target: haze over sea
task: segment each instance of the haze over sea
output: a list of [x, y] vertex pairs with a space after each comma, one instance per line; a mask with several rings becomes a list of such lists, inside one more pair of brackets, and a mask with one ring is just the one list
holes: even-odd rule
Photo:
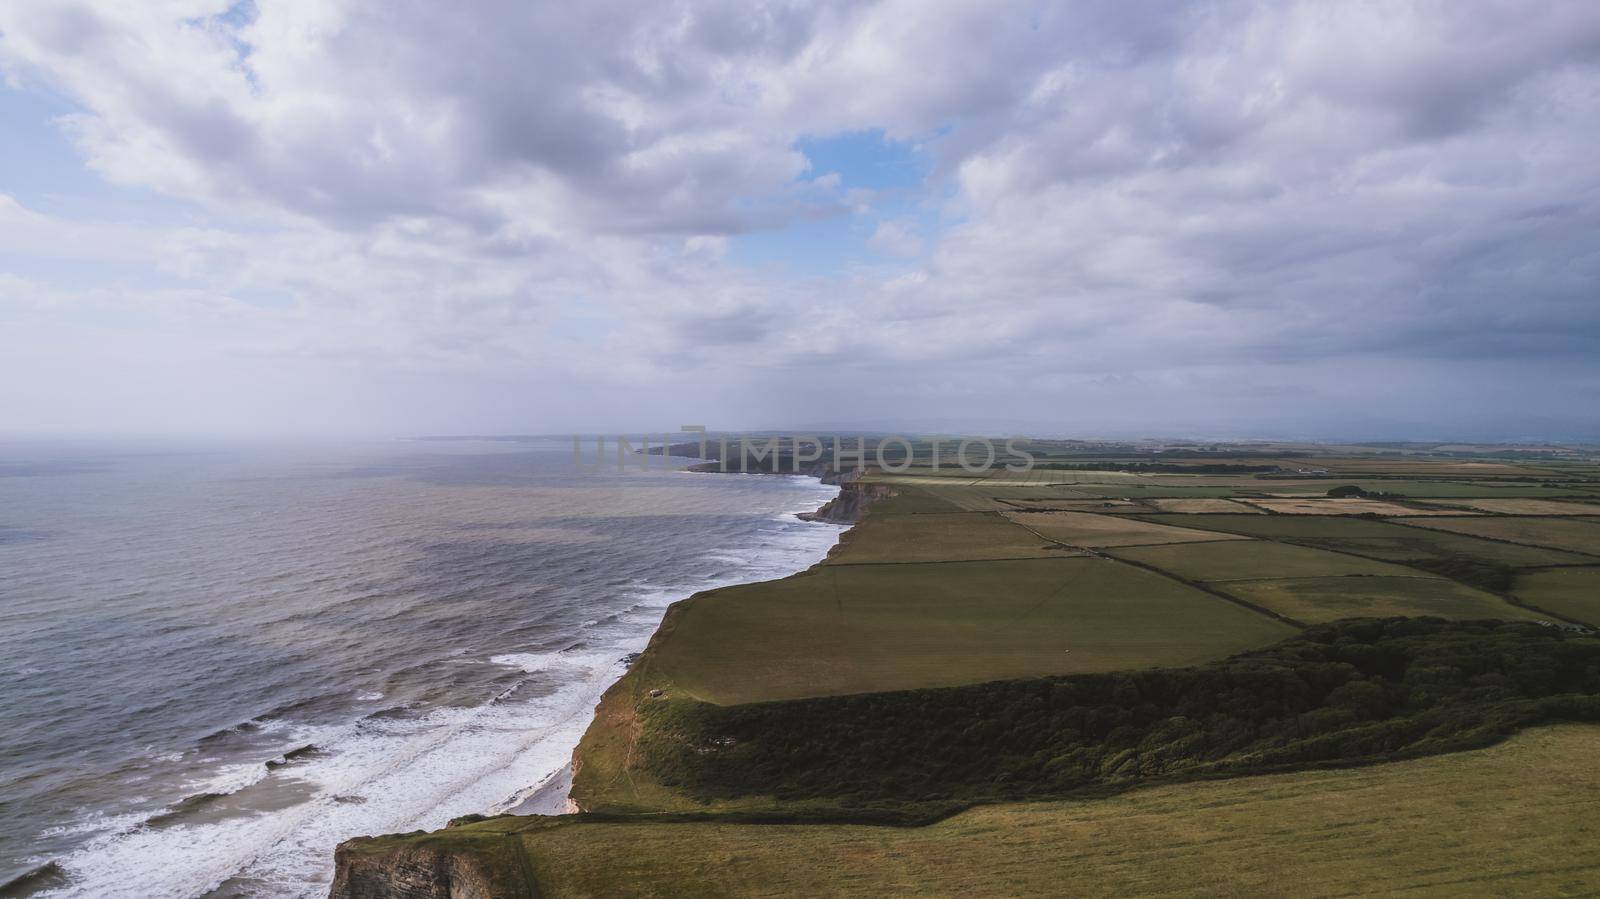
[[0, 446], [0, 735], [0, 884], [32, 870], [52, 894], [94, 896], [326, 894], [335, 844], [354, 835], [437, 828], [463, 813], [559, 807], [562, 771], [600, 693], [624, 671], [623, 657], [642, 648], [669, 603], [706, 587], [783, 576], [820, 560], [840, 528], [796, 520], [838, 492], [812, 478], [691, 474], [656, 456], [652, 471], [576, 470], [569, 441], [464, 441], [186, 448], [17, 445]]

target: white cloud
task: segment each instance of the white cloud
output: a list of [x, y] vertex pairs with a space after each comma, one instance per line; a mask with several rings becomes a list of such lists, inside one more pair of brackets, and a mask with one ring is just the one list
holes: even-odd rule
[[879, 222], [868, 242], [871, 247], [880, 252], [892, 256], [913, 257], [921, 254], [923, 247], [923, 241], [915, 232], [915, 223], [908, 219], [893, 219]]
[[[370, 0], [288, 0], [237, 9], [219, 0], [133, 4], [16, 0], [0, 8], [0, 64], [13, 84], [68, 96], [81, 111], [60, 121], [95, 173], [117, 184], [157, 190], [208, 210], [185, 228], [49, 215], [0, 195], [0, 314], [25, 314], [19, 291], [46, 297], [62, 347], [69, 331], [124, 333], [130, 354], [151, 334], [166, 358], [217, 369], [246, 356], [338, 371], [449, 373], [477, 386], [584, 378], [601, 406], [631, 390], [661, 391], [632, 408], [668, 415], [691, 388], [732, 411], [758, 409], [777, 383], [802, 392], [795, 409], [900, 406], [948, 401], [950, 382], [973, 392], [966, 411], [1039, 410], [1039, 397], [1003, 398], [1021, 384], [1049, 392], [1050, 402], [1115, 418], [1139, 395], [1152, 427], [1209, 395], [1265, 422], [1301, 422], [1307, 397], [1339, 398], [1356, 389], [1393, 419], [1488, 377], [1517, 380], [1553, 418], [1591, 399], [1600, 349], [1599, 260], [1591, 250], [1600, 220], [1600, 174], [1591, 163], [1600, 94], [1600, 9], [1577, 3], [1411, 2], [1356, 8], [1323, 2], [1226, 2], [1145, 16], [1121, 3], [658, 3], [393, 5]], [[936, 164], [930, 182], [907, 198], [942, 224], [874, 204], [895, 200], [810, 165], [796, 141], [864, 128], [919, 142]], [[881, 216], [858, 262], [804, 278], [740, 265], [739, 235], [854, 212]], [[1340, 364], [1407, 379], [1399, 392], [1376, 377], [1335, 376]], [[528, 408], [568, 415], [566, 402], [525, 393]], [[504, 397], [465, 404], [492, 426]], [[1288, 396], [1254, 389], [1263, 378], [1301, 382]]]

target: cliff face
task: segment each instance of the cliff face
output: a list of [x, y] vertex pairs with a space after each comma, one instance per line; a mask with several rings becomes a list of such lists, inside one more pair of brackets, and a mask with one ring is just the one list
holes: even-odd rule
[[860, 483], [857, 472], [851, 471], [838, 476], [822, 476], [825, 483], [838, 483], [842, 490], [837, 497], [825, 504], [815, 512], [799, 515], [805, 520], [852, 524], [858, 521], [869, 505], [875, 501], [891, 494], [892, 490], [882, 485], [869, 485]]
[[883, 485], [869, 486], [858, 483], [862, 470], [854, 468], [836, 472], [829, 461], [816, 461], [794, 466], [787, 457], [750, 463], [743, 471], [719, 460], [704, 462], [688, 467], [690, 471], [706, 473], [747, 473], [786, 476], [807, 476], [819, 478], [823, 483], [840, 485], [841, 494], [814, 512], [799, 514], [803, 520], [851, 524], [857, 521], [867, 506], [875, 500], [891, 494], [891, 490]]
[[358, 838], [341, 843], [335, 852], [336, 874], [330, 893], [331, 899], [506, 899], [510, 897], [538, 897], [538, 892], [521, 861], [520, 845], [510, 835], [461, 833], [454, 839], [455, 827], [435, 834]]

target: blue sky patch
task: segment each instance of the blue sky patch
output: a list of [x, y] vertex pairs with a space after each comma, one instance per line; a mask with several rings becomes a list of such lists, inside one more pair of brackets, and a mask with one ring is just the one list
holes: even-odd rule
[[925, 153], [915, 142], [891, 140], [879, 129], [799, 139], [794, 146], [810, 160], [811, 166], [803, 177], [809, 181], [831, 174], [839, 175], [840, 187], [853, 202], [858, 201], [868, 210], [793, 221], [781, 229], [740, 235], [730, 242], [730, 258], [737, 263], [758, 267], [785, 266], [812, 274], [835, 272], [856, 263], [882, 263], [883, 256], [867, 244], [881, 220], [913, 218], [923, 227], [931, 225], [932, 218], [922, 206], [924, 185], [931, 169]]

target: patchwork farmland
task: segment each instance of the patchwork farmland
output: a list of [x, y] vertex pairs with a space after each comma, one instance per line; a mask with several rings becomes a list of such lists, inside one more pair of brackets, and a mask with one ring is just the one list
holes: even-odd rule
[[[1600, 624], [1600, 479], [1590, 460], [1485, 461], [1296, 446], [1275, 455], [1208, 453], [1186, 475], [1183, 462], [1037, 446], [1048, 467], [1026, 473], [933, 471], [923, 450], [908, 471], [866, 471], [844, 488], [871, 502], [824, 563], [787, 579], [708, 591], [672, 606], [651, 645], [605, 698], [576, 755], [573, 799], [591, 814], [559, 822], [501, 817], [459, 829], [454, 852], [483, 835], [511, 835], [518, 863], [543, 896], [604, 893], [611, 882], [734, 893], [873, 893], [915, 885], [933, 893], [974, 891], [969, 868], [1014, 892], [1047, 891], [1070, 871], [1087, 892], [1189, 892], [1208, 883], [1272, 892], [1346, 883], [1370, 890], [1600, 886], [1584, 811], [1539, 813], [1546, 779], [1527, 774], [1532, 759], [1587, 797], [1600, 794], [1583, 760], [1600, 738], [1600, 641], [1591, 629]], [[1425, 691], [1400, 670], [1373, 668], [1364, 686], [1329, 687], [1373, 659], [1418, 653], [1417, 671], [1504, 670], [1483, 684], [1517, 681], [1516, 665], [1596, 653], [1558, 677], [1564, 700], [1498, 687], [1471, 692], [1466, 674]], [[1213, 702], [1218, 678], [1307, 704], [1284, 720], [1216, 724], [1216, 714], [1151, 711], [1159, 703]], [[1433, 822], [1470, 813], [1473, 802], [1522, 822], [1513, 841], [1491, 828], [1452, 833], [1448, 879], [1440, 855], [1421, 871], [1414, 847], [1447, 837]], [[1236, 841], [1195, 843], [1201, 808], [1226, 818]], [[1086, 701], [1124, 727], [1092, 738], [1079, 717]], [[1569, 847], [1562, 866], [1541, 866], [1541, 846]], [[1334, 646], [1354, 660], [1319, 668]], [[620, 875], [601, 859], [626, 859]]]

